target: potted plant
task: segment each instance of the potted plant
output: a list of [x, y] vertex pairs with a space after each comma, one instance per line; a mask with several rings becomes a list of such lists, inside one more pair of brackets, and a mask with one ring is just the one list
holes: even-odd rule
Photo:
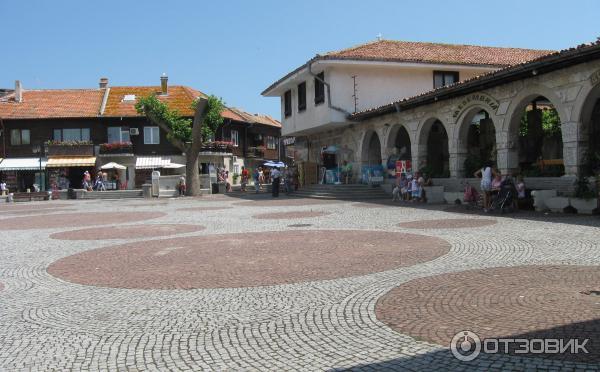
[[597, 193], [590, 186], [590, 181], [588, 177], [580, 177], [577, 181], [577, 185], [575, 193], [575, 197], [571, 199], [571, 204], [578, 212], [582, 214], [592, 214], [598, 205], [597, 197]]
[[236, 173], [234, 173], [232, 177], [233, 179], [233, 184], [237, 184], [238, 182], [238, 180], [240, 176], [240, 174]]

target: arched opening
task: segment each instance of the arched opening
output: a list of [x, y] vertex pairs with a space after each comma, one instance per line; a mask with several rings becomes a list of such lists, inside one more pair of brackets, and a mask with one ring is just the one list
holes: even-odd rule
[[582, 128], [583, 147], [580, 171], [582, 176], [587, 177], [600, 174], [600, 85], [598, 85], [588, 94], [583, 107], [581, 116]]
[[449, 145], [448, 136], [445, 127], [439, 120], [435, 120], [430, 127], [427, 139], [427, 158], [426, 167], [420, 171], [431, 175], [431, 177], [438, 178], [447, 178], [450, 176], [449, 167]]
[[366, 145], [363, 149], [363, 160], [362, 158], [363, 165], [374, 166], [381, 165], [382, 161], [381, 156], [381, 146], [379, 138], [377, 134], [373, 131], [372, 131], [366, 135], [365, 140]]
[[396, 162], [401, 160], [408, 161], [412, 161], [411, 142], [409, 134], [405, 127], [401, 125], [399, 125], [394, 128], [390, 134], [390, 138], [388, 142], [388, 147], [390, 151], [390, 154], [387, 160], [387, 166], [389, 174], [395, 174]]
[[474, 173], [488, 162], [495, 164], [497, 160], [496, 135], [494, 124], [489, 114], [486, 110], [478, 109], [474, 109], [470, 114], [465, 117], [465, 122], [461, 134], [466, 153], [463, 166], [465, 174], [468, 177]]
[[524, 102], [524, 108], [514, 113], [519, 116], [518, 128], [518, 132], [512, 134], [517, 136], [518, 162], [519, 171], [522, 175], [530, 177], [558, 177], [564, 175], [563, 147], [561, 125], [561, 120], [556, 109], [550, 100], [543, 96], [538, 96]]
[[377, 133], [373, 131], [366, 132], [363, 142], [361, 176], [361, 182], [368, 183], [374, 177], [381, 177], [383, 180], [383, 171], [381, 149], [381, 144]]

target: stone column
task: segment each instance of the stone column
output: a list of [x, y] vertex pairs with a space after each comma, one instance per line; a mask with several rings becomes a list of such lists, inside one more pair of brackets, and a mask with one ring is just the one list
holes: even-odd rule
[[453, 178], [471, 177], [469, 175], [465, 175], [464, 167], [464, 163], [467, 157], [467, 152], [465, 149], [453, 148], [449, 148], [449, 166], [450, 176]]
[[563, 158], [565, 170], [565, 175], [573, 176], [577, 176], [583, 159], [584, 146], [580, 133], [582, 125], [578, 122], [567, 122], [561, 124], [563, 147]]
[[412, 166], [413, 172], [417, 171], [422, 167], [426, 166], [427, 160], [427, 145], [423, 144], [413, 143], [411, 146], [412, 162]]
[[496, 136], [497, 165], [499, 171], [503, 174], [508, 174], [516, 172], [519, 168], [518, 141], [518, 137], [511, 138], [510, 132], [499, 132]]

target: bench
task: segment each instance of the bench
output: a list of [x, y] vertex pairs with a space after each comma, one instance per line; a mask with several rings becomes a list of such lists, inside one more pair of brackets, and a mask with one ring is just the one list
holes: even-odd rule
[[15, 202], [20, 201], [47, 200], [49, 200], [49, 194], [46, 192], [33, 192], [25, 193], [27, 192], [22, 192], [20, 193], [14, 193], [13, 195], [13, 199]]
[[564, 166], [564, 160], [562, 159], [539, 159], [536, 163], [537, 166], [542, 170], [547, 166]]

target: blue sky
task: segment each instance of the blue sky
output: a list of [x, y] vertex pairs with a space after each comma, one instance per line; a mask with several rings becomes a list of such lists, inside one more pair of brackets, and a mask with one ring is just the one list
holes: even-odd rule
[[21, 79], [25, 88], [67, 88], [96, 87], [100, 76], [108, 77], [111, 85], [158, 85], [161, 73], [167, 72], [170, 84], [186, 85], [223, 97], [227, 104], [279, 118], [279, 99], [259, 96], [263, 89], [319, 52], [340, 49], [373, 40], [379, 32], [387, 39], [423, 41], [548, 49], [560, 49], [595, 40], [599, 35], [600, 1], [532, 1], [400, 1], [306, 0], [300, 1], [262, 0], [246, 1], [123, 1], [104, 0], [90, 1], [55, 1], [0, 0], [0, 16], [3, 32], [0, 60], [0, 87], [14, 87], [14, 80]]

